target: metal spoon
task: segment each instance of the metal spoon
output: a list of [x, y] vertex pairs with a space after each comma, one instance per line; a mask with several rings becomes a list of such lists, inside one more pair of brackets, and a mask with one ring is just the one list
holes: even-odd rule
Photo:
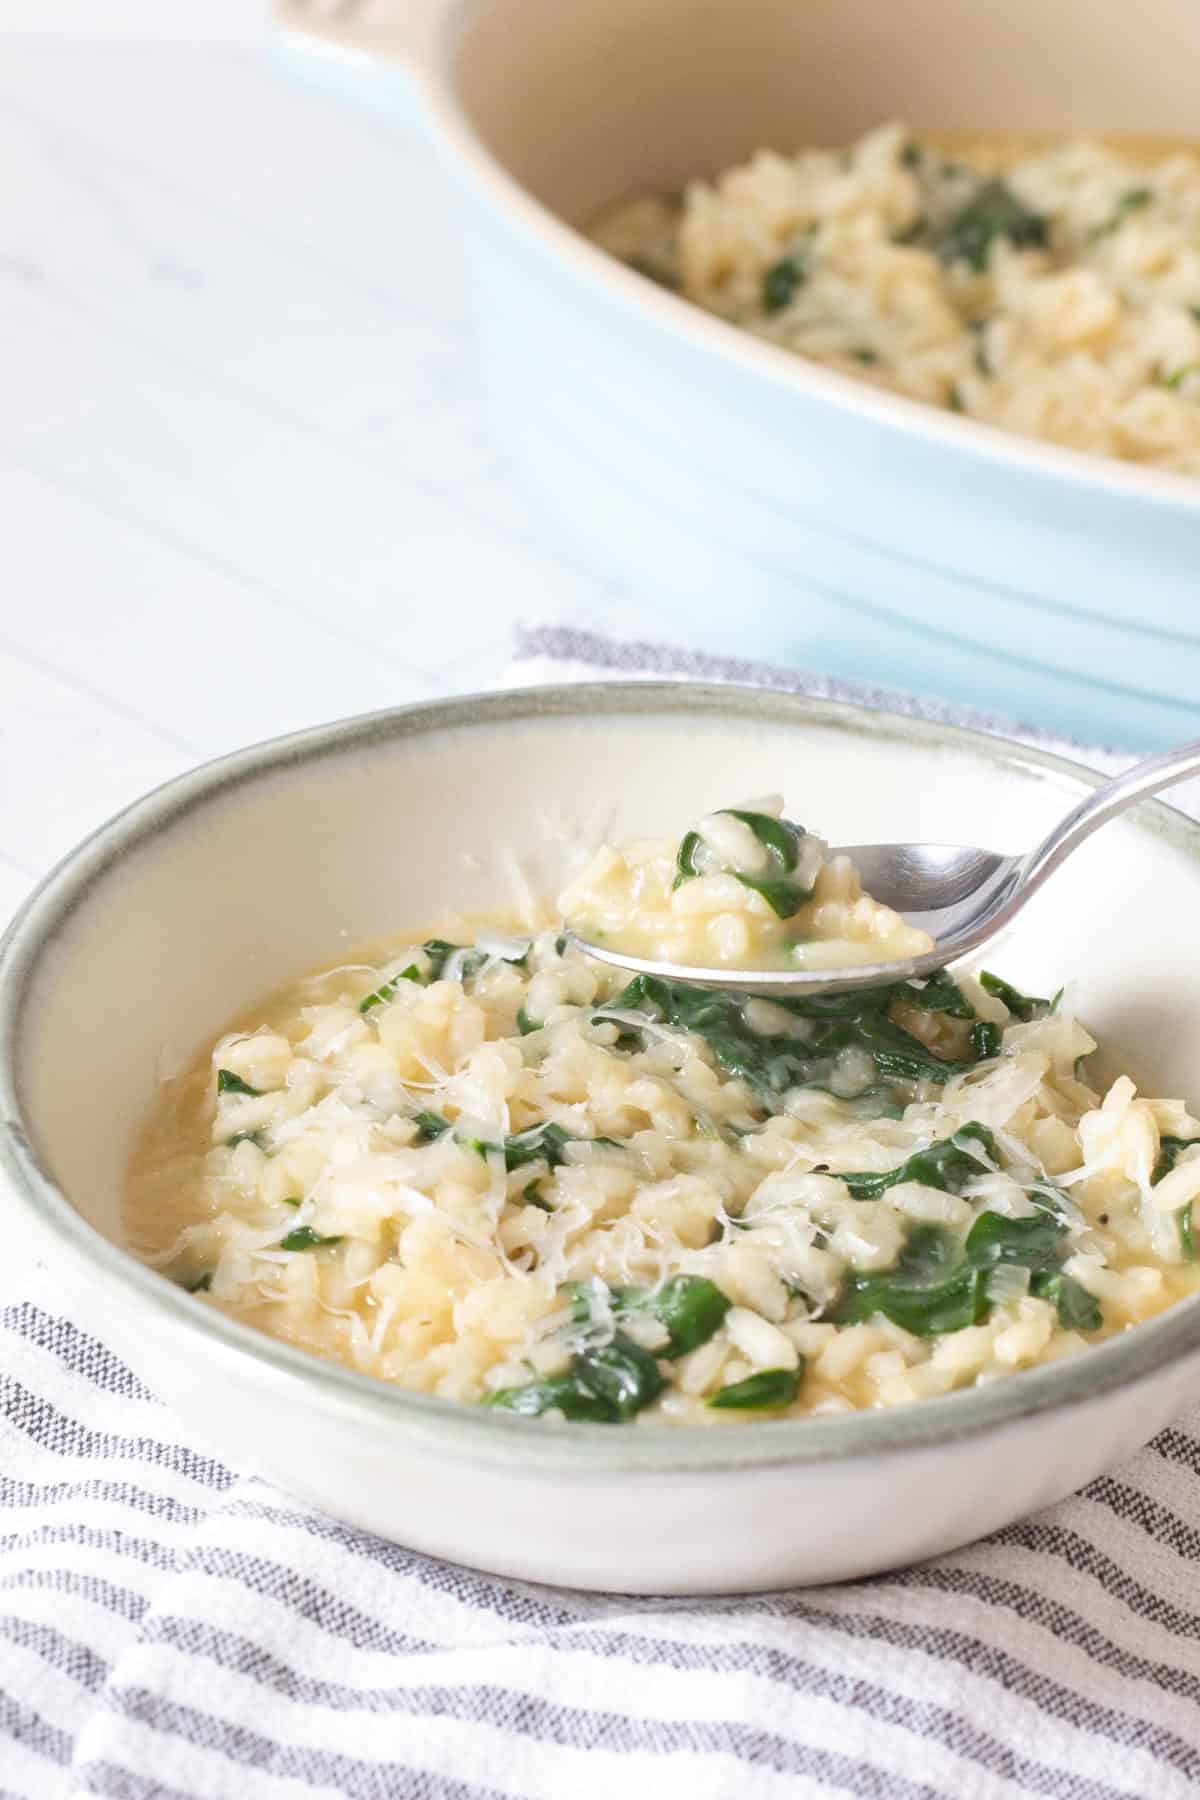
[[1029, 854], [1011, 857], [980, 848], [933, 843], [840, 846], [829, 854], [846, 854], [856, 866], [866, 892], [935, 938], [935, 949], [910, 959], [840, 968], [759, 970], [700, 967], [634, 957], [571, 933], [576, 943], [590, 956], [633, 973], [659, 976], [686, 985], [785, 998], [859, 989], [929, 975], [954, 960], [974, 952], [1011, 923], [1029, 899], [1072, 852], [1096, 830], [1143, 797], [1200, 772], [1200, 740], [1143, 760], [1100, 786], [1076, 805]]

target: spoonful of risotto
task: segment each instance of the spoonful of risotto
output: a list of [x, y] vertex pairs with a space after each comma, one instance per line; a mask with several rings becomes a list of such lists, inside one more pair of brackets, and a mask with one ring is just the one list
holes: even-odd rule
[[975, 952], [1008, 925], [1060, 864], [1098, 828], [1140, 799], [1200, 771], [1200, 741], [1149, 758], [1101, 785], [1069, 812], [1033, 850], [1021, 856], [941, 842], [830, 846], [783, 815], [783, 800], [776, 795], [712, 812], [689, 829], [679, 842], [644, 840], [602, 849], [560, 897], [559, 904], [574, 941], [590, 956], [644, 977], [663, 977], [680, 984], [779, 998], [841, 992], [932, 976], [950, 962]]

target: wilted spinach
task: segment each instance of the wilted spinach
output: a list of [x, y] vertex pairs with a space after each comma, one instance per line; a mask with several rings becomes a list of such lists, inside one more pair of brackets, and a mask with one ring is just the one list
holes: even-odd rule
[[1013, 1017], [1022, 1022], [1028, 1022], [1046, 1016], [1053, 1009], [1053, 1002], [1047, 999], [1023, 994], [1008, 982], [988, 971], [982, 971], [979, 977], [980, 984], [987, 993], [1003, 1002]]
[[287, 1251], [306, 1251], [337, 1244], [343, 1241], [341, 1234], [323, 1235], [310, 1226], [300, 1226], [287, 1233], [280, 1241], [280, 1248]]
[[654, 1356], [618, 1332], [608, 1345], [575, 1353], [566, 1374], [499, 1391], [490, 1397], [491, 1406], [531, 1417], [558, 1410], [568, 1419], [615, 1424], [627, 1420], [655, 1400], [665, 1385]]
[[[846, 1049], [860, 1049], [873, 1057], [878, 1083], [943, 1083], [980, 1061], [978, 1050], [967, 1059], [940, 1059], [920, 1040], [888, 1016], [894, 1000], [960, 1018], [967, 1003], [951, 978], [941, 975], [920, 989], [906, 982], [864, 991], [776, 1003], [806, 1023], [801, 1031], [769, 1036], [755, 1032], [746, 1022], [743, 997], [725, 990], [705, 991], [651, 976], [636, 976], [616, 999], [594, 1013], [595, 1022], [603, 1022], [607, 1011], [638, 1012], [702, 1037], [724, 1073], [744, 1079], [767, 1110], [772, 1109], [789, 1089], [799, 1086], [827, 1087], [836, 1055]], [[617, 1021], [629, 1030], [628, 1018]]]
[[795, 1370], [777, 1369], [759, 1371], [740, 1381], [725, 1387], [709, 1398], [708, 1405], [716, 1409], [760, 1410], [781, 1408], [792, 1403], [798, 1394], [802, 1379], [803, 1370], [802, 1365]]
[[[673, 1277], [658, 1288], [619, 1286], [608, 1290], [609, 1305], [614, 1315], [646, 1314], [658, 1320], [669, 1333], [667, 1345], [655, 1353], [672, 1361], [708, 1341], [719, 1328], [732, 1304], [719, 1287], [707, 1278], [682, 1274]], [[589, 1283], [572, 1283], [565, 1289], [574, 1319], [581, 1324], [589, 1324], [593, 1317], [593, 1294]]]
[[987, 268], [995, 242], [1005, 239], [1017, 247], [1042, 247], [1049, 241], [1046, 218], [1029, 207], [999, 178], [983, 182], [971, 198], [951, 219], [934, 246], [940, 259], [946, 263], [965, 262], [978, 274]]
[[[842, 1296], [828, 1317], [838, 1324], [859, 1323], [878, 1313], [918, 1336], [950, 1333], [984, 1321], [991, 1309], [987, 1286], [988, 1272], [1000, 1264], [1023, 1266], [1030, 1271], [1029, 1293], [1055, 1304], [1060, 1325], [1069, 1329], [1098, 1330], [1104, 1321], [1096, 1299], [1061, 1269], [1066, 1224], [1060, 1216], [1043, 1209], [1016, 1219], [987, 1210], [978, 1215], [964, 1239], [951, 1230], [931, 1224], [918, 1224], [910, 1232], [896, 1265], [890, 1270], [850, 1275]], [[984, 1131], [977, 1125], [963, 1130]]]
[[226, 1068], [220, 1068], [217, 1072], [217, 1095], [229, 1093], [244, 1096], [259, 1097], [264, 1091], [252, 1086], [234, 1072]]
[[[742, 885], [760, 894], [780, 918], [791, 918], [811, 896], [813, 889], [791, 878], [798, 864], [802, 842], [806, 834], [803, 828], [768, 814], [743, 809], [725, 808], [720, 812], [745, 824], [768, 853], [773, 872], [770, 876], [753, 876], [734, 869], [727, 870]], [[684, 835], [677, 853], [673, 889], [702, 873], [696, 859], [703, 842], [700, 832], [693, 830]]]
[[[1159, 1154], [1151, 1175], [1151, 1185], [1155, 1185], [1173, 1170], [1182, 1151], [1200, 1139], [1186, 1139], [1178, 1136], [1163, 1134], [1159, 1140]], [[1192, 1233], [1192, 1202], [1181, 1208], [1177, 1216], [1180, 1247], [1184, 1260], [1194, 1261], [1195, 1251]]]
[[768, 268], [763, 278], [762, 295], [764, 309], [769, 315], [782, 310], [790, 304], [795, 295], [808, 278], [809, 272], [807, 258], [800, 253], [793, 253], [778, 260]]
[[967, 1181], [999, 1165], [1000, 1158], [995, 1139], [989, 1128], [972, 1120], [948, 1137], [916, 1152], [896, 1168], [887, 1171], [842, 1174], [838, 1178], [845, 1182], [856, 1199], [877, 1199], [893, 1186], [908, 1182], [917, 1182], [944, 1192], [959, 1194]]

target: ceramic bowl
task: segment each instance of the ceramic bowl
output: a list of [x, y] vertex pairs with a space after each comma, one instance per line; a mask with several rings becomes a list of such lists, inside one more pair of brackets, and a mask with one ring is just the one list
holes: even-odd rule
[[646, 598], [648, 631], [686, 630], [688, 642], [975, 704], [1086, 741], [1152, 748], [1200, 734], [1199, 482], [1014, 437], [806, 363], [662, 292], [594, 249], [578, 231], [604, 203], [646, 186], [675, 187], [769, 145], [846, 141], [887, 117], [937, 129], [1194, 133], [1200, 11], [1171, 0], [1145, 0], [1132, 31], [1125, 9], [1084, 0], [1013, 0], [965, 9], [955, 0], [427, 0], [319, 9], [310, 0], [277, 0], [293, 69], [368, 104], [420, 120], [442, 153], [460, 209], [485, 378], [500, 434], [543, 498]]
[[[484, 908], [509, 895], [514, 853], [531, 884], [552, 891], [571, 841], [593, 846], [603, 833], [658, 833], [738, 794], [778, 790], [838, 842], [926, 836], [1025, 847], [1093, 782], [1087, 771], [1017, 746], [921, 722], [749, 690], [636, 683], [481, 696], [339, 724], [242, 752], [163, 787], [100, 830], [60, 866], [19, 914], [0, 951], [0, 1109], [15, 1228], [36, 1234], [74, 1317], [100, 1334], [215, 1452], [359, 1526], [419, 1549], [518, 1577], [591, 1588], [680, 1593], [761, 1588], [858, 1576], [961, 1545], [1065, 1494], [1146, 1440], [1194, 1393], [1200, 1358], [1200, 1297], [1071, 1361], [890, 1412], [700, 1429], [555, 1425], [414, 1395], [311, 1357], [229, 1320], [138, 1262], [122, 1247], [121, 1188], [131, 1144], [166, 1070], [192, 1057], [255, 995], [380, 935], [423, 926], [447, 907]], [[1036, 898], [992, 961], [1033, 992], [1075, 980], [1088, 1023], [1156, 1093], [1200, 1095], [1200, 963], [1189, 953], [1200, 903], [1200, 828], [1159, 803], [1147, 803], [1089, 842]]]

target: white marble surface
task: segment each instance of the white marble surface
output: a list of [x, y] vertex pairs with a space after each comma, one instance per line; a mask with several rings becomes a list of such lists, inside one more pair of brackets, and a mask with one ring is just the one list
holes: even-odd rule
[[152, 784], [237, 745], [326, 719], [493, 682], [504, 667], [514, 619], [551, 611], [603, 626], [628, 616], [626, 598], [534, 512], [490, 436], [479, 397], [453, 222], [437, 169], [421, 140], [289, 85], [252, 47], [6, 42], [0, 60], [0, 499], [4, 568], [0, 592], [0, 919], [85, 831]]

